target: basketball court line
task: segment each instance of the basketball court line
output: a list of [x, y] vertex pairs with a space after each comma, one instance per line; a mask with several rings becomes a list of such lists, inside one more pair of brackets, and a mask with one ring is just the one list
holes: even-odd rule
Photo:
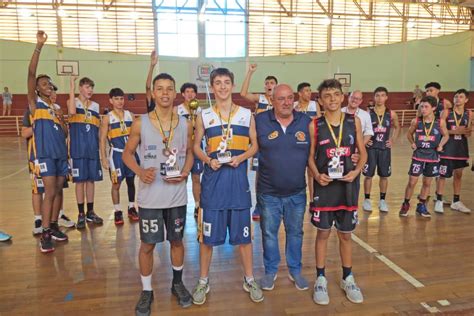
[[376, 258], [381, 261], [391, 269], [416, 288], [421, 288], [426, 286], [423, 284], [389, 259], [383, 255], [378, 251], [362, 240], [353, 233], [352, 236], [352, 240], [371, 254], [374, 254]]
[[13, 173], [6, 176], [0, 178], [0, 181], [11, 177], [22, 172], [23, 171], [28, 168], [28, 165], [24, 167]]

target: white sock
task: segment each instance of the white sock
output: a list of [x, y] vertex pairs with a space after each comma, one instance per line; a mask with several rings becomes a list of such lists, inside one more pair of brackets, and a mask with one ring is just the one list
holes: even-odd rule
[[62, 217], [64, 214], [64, 212], [62, 208], [59, 212], [59, 217]]
[[143, 290], [144, 291], [152, 291], [151, 280], [152, 278], [152, 274], [145, 276], [141, 275], [141, 279]]
[[114, 204], [114, 207], [115, 211], [121, 211], [121, 209], [120, 204]]
[[37, 220], [42, 220], [42, 215], [34, 215], [35, 222]]
[[249, 277], [245, 276], [244, 279], [245, 277], [245, 282], [248, 283], [252, 282], [254, 279], [254, 277], [253, 276]]
[[135, 202], [129, 202], [129, 208], [135, 207]]
[[184, 266], [185, 265], [179, 266], [181, 267], [176, 267], [172, 265], [172, 269], [176, 271], [180, 271], [183, 270]]
[[209, 282], [209, 278], [207, 277], [200, 277], [198, 282], [200, 283], [198, 284], [203, 284], [203, 285], [208, 283]]

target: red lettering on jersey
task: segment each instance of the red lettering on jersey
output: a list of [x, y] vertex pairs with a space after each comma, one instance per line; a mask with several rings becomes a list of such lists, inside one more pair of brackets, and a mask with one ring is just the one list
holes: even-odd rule
[[378, 125], [374, 130], [375, 133], [385, 133], [387, 130], [387, 128], [382, 126], [379, 127]]
[[330, 143], [330, 140], [328, 139], [326, 139], [321, 141], [320, 140], [319, 145], [324, 145]]
[[328, 158], [331, 158], [337, 156], [347, 156], [345, 157], [351, 156], [351, 154], [350, 147], [344, 147], [334, 148], [335, 147], [326, 149], [326, 153]]
[[418, 138], [419, 141], [435, 141], [435, 137], [434, 135], [430, 135], [428, 140], [427, 138], [426, 140], [426, 136], [424, 135], [419, 135]]

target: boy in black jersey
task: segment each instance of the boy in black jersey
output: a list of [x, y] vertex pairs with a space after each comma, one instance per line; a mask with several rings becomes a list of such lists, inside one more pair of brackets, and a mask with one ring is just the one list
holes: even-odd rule
[[[321, 102], [325, 110], [324, 117], [315, 119], [310, 125], [311, 146], [308, 164], [315, 181], [311, 222], [318, 228], [316, 240], [316, 261], [317, 277], [314, 288], [313, 300], [319, 305], [328, 305], [329, 299], [325, 274], [325, 265], [328, 239], [333, 225], [338, 232], [343, 273], [341, 288], [346, 292], [346, 296], [352, 303], [363, 303], [363, 298], [362, 294], [356, 283], [351, 271], [352, 261], [351, 234], [357, 223], [357, 189], [355, 180], [360, 173], [367, 159], [367, 154], [363, 140], [361, 124], [358, 117], [344, 114], [341, 110], [341, 105], [344, 99], [341, 85], [338, 80], [330, 79], [322, 82], [318, 89]], [[351, 157], [357, 149], [361, 158], [356, 165], [352, 162]]]
[[444, 121], [436, 119], [434, 112], [437, 105], [437, 101], [434, 97], [426, 96], [421, 101], [419, 106], [421, 117], [414, 118], [407, 133], [407, 137], [413, 150], [412, 162], [409, 171], [409, 180], [405, 192], [405, 199], [398, 214], [403, 217], [407, 217], [410, 206], [409, 201], [412, 195], [417, 182], [420, 175], [423, 175], [423, 182], [418, 205], [417, 203], [416, 213], [424, 217], [432, 217], [426, 207], [426, 200], [431, 184], [432, 178], [439, 175], [439, 155], [449, 138]]
[[463, 169], [468, 166], [469, 157], [468, 138], [471, 134], [472, 118], [471, 111], [465, 107], [469, 99], [469, 94], [467, 90], [463, 89], [459, 89], [455, 94], [454, 99], [454, 108], [445, 110], [441, 113], [441, 120], [445, 121], [449, 135], [449, 139], [443, 151], [440, 155], [440, 177], [437, 183], [435, 208], [435, 212], [439, 213], [443, 213], [442, 197], [444, 190], [446, 178], [454, 176], [453, 183], [453, 200], [451, 204], [451, 209], [464, 213], [469, 213], [472, 211], [460, 201], [460, 197]]

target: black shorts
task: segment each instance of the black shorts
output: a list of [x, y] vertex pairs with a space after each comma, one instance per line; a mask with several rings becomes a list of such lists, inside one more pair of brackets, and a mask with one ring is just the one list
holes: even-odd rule
[[453, 176], [453, 172], [454, 170], [464, 168], [469, 166], [468, 160], [443, 159], [441, 159], [439, 165], [439, 175], [444, 178], [450, 178]]
[[372, 177], [375, 175], [375, 171], [377, 168], [377, 173], [379, 177], [389, 177], [391, 174], [391, 149], [370, 149], [370, 147], [367, 151], [368, 155], [367, 163], [365, 165], [363, 171], [363, 175], [367, 177]]
[[[140, 219], [139, 223], [140, 229], [140, 238], [142, 242], [149, 244], [154, 244], [163, 242], [166, 235], [166, 240], [171, 241], [181, 241], [183, 238], [186, 219], [186, 205], [167, 209], [152, 209], [139, 207], [139, 215]], [[166, 228], [166, 234], [164, 233]]]
[[320, 230], [330, 230], [334, 225], [337, 230], [343, 233], [350, 233], [355, 230], [356, 226], [358, 223], [358, 215], [357, 211], [337, 210], [339, 211], [311, 211], [311, 223]]
[[411, 176], [420, 177], [418, 176], [422, 175], [426, 177], [435, 177], [439, 176], [439, 162], [424, 162], [413, 159], [412, 160], [408, 173]]

